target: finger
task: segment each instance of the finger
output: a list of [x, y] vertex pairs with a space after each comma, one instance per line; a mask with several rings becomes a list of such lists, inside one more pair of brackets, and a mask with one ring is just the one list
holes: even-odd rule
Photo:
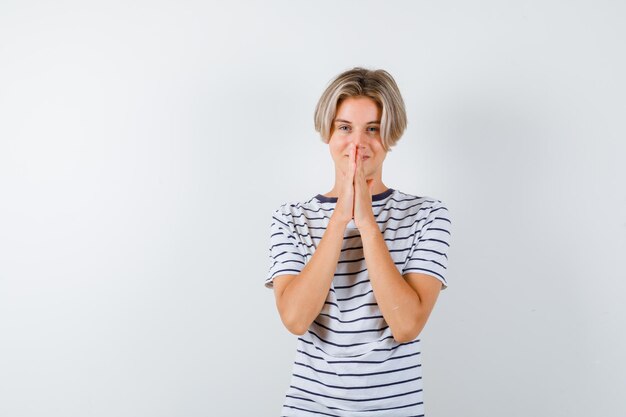
[[350, 148], [349, 157], [349, 176], [351, 180], [355, 177], [354, 176], [356, 166], [355, 162], [356, 154], [355, 144], [351, 144]]
[[357, 155], [356, 164], [356, 172], [359, 177], [363, 175], [364, 173], [363, 164], [363, 160], [362, 156], [363, 152], [362, 151], [358, 151]]
[[350, 157], [350, 167], [352, 168], [350, 171], [352, 175], [353, 179], [354, 178], [354, 174], [356, 170], [356, 161], [359, 155], [359, 151], [355, 144], [353, 143], [350, 147], [351, 152]]
[[356, 176], [354, 185], [355, 191], [355, 196], [356, 194], [359, 201], [360, 201], [364, 198], [366, 198], [367, 192], [367, 184], [365, 178], [362, 173], [361, 171], [358, 171]]
[[354, 176], [354, 146], [350, 144], [350, 148], [348, 151], [348, 170], [346, 173], [346, 182], [348, 182], [352, 183]]

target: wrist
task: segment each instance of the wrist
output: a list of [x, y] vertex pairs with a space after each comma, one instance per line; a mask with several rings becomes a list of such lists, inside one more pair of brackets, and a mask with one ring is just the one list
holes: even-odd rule
[[379, 227], [377, 223], [374, 218], [372, 220], [365, 223], [359, 226], [358, 228], [362, 235], [364, 234], [368, 235], [369, 234], [380, 234], [381, 232]]
[[335, 211], [331, 216], [329, 222], [329, 226], [335, 226], [344, 229], [346, 228], [351, 219], [345, 220], [347, 219], [342, 219], [335, 214]]

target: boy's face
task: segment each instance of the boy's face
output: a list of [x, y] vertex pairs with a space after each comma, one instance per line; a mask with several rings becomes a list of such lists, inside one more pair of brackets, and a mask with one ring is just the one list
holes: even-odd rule
[[331, 131], [329, 143], [330, 152], [337, 170], [345, 174], [349, 167], [349, 144], [356, 143], [358, 150], [357, 157], [363, 158], [366, 180], [375, 177], [380, 178], [382, 171], [382, 165], [387, 153], [384, 148], [380, 134], [381, 111], [374, 100], [367, 97], [360, 96], [345, 98], [338, 107]]

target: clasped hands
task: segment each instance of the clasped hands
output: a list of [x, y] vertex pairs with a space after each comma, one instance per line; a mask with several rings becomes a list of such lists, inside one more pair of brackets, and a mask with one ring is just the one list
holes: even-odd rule
[[353, 142], [349, 148], [348, 169], [343, 175], [342, 182], [338, 194], [338, 199], [333, 216], [337, 216], [343, 224], [347, 225], [351, 219], [354, 219], [355, 226], [360, 230], [367, 228], [378, 228], [371, 206], [372, 200], [373, 179], [366, 179], [364, 169], [364, 165], [361, 153], [356, 146]]

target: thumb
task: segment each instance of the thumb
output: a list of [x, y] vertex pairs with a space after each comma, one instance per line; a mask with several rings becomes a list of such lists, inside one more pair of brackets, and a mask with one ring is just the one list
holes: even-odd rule
[[373, 188], [374, 184], [373, 179], [368, 179], [370, 180], [366, 180], [370, 194], [374, 193], [373, 192]]

